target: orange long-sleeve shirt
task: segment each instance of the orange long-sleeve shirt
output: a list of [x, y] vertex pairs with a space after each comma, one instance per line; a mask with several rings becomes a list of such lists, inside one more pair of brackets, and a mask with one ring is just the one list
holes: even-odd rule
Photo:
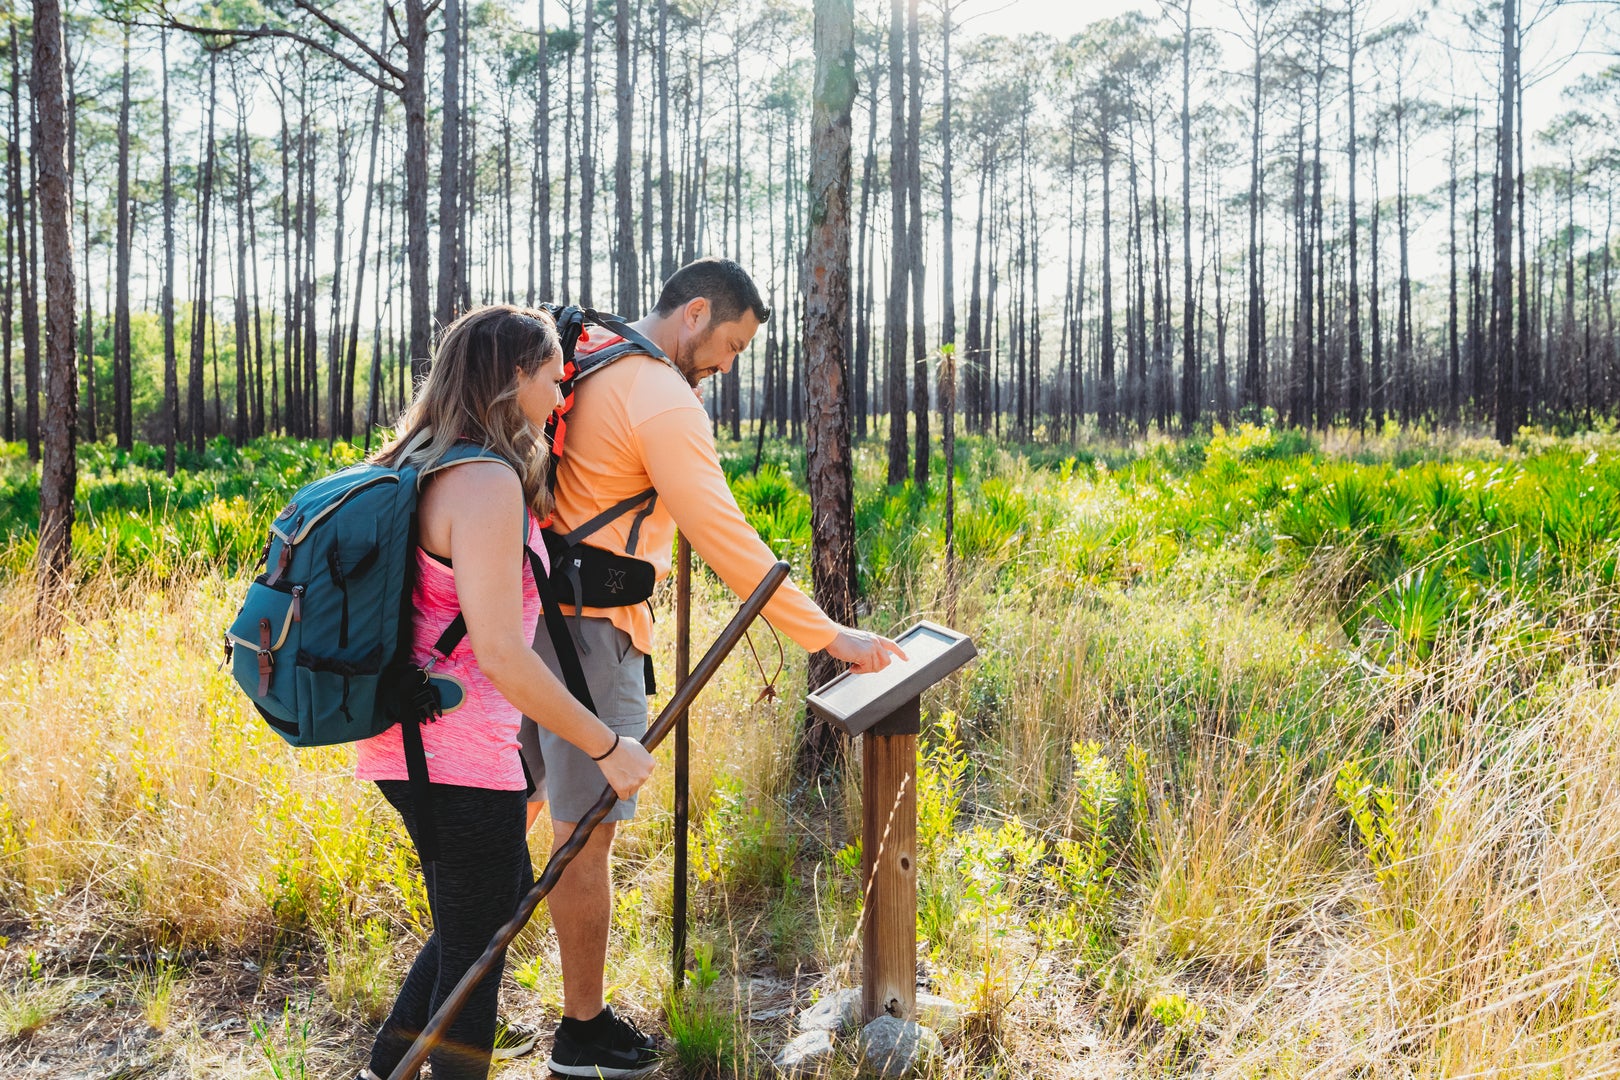
[[[738, 508], [718, 459], [708, 415], [686, 380], [665, 361], [633, 354], [613, 362], [579, 382], [568, 418], [564, 450], [558, 473], [552, 529], [565, 533], [620, 501], [652, 487], [658, 494], [656, 507], [642, 525], [634, 555], [652, 564], [660, 581], [670, 572], [675, 531], [678, 527], [697, 553], [735, 593], [743, 597], [753, 590], [777, 559]], [[820, 651], [831, 643], [841, 628], [790, 581], [784, 583], [763, 611], [770, 623], [808, 651]], [[622, 607], [582, 609], [584, 614], [606, 618], [626, 632], [639, 652], [652, 652], [652, 614], [645, 603]], [[618, 553], [624, 552], [637, 511], [633, 509], [594, 533], [584, 542]], [[619, 339], [597, 330], [580, 347], [581, 354]]]

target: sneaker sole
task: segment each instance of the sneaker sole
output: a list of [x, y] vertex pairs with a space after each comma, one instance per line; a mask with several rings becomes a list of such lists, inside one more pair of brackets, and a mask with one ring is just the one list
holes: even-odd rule
[[537, 1035], [521, 1042], [510, 1046], [494, 1048], [490, 1059], [496, 1061], [513, 1059], [527, 1055], [533, 1052], [539, 1044], [539, 1036]]
[[561, 1065], [553, 1059], [548, 1059], [547, 1066], [553, 1073], [564, 1076], [593, 1078], [593, 1080], [632, 1080], [651, 1075], [658, 1067], [656, 1063], [628, 1068], [619, 1068], [590, 1065]]

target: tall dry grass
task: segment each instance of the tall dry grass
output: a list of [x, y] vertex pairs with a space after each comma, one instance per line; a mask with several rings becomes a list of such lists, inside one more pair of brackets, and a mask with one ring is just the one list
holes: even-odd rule
[[[989, 1016], [989, 1041], [958, 1043], [949, 1072], [965, 1074], [985, 1064], [1042, 1075], [1401, 1076], [1606, 1076], [1620, 1071], [1620, 699], [1613, 641], [1614, 590], [1577, 571], [1563, 574], [1555, 603], [1522, 604], [1505, 591], [1453, 619], [1426, 657], [1399, 651], [1379, 662], [1349, 641], [1333, 610], [1361, 553], [1329, 549], [1283, 576], [1275, 557], [1229, 546], [1182, 553], [1155, 570], [1162, 533], [1088, 550], [1087, 525], [1132, 509], [1113, 484], [1015, 473], [1017, 488], [1059, 519], [965, 572], [957, 602], [961, 624], [991, 646], [976, 673], [937, 702], [958, 711], [978, 782], [967, 787], [962, 827], [984, 834], [1010, 820], [1030, 829], [1048, 864], [1058, 842], [1084, 833], [1074, 812], [1091, 780], [1069, 749], [1095, 742], [1129, 788], [1110, 825], [1112, 906], [1067, 940], [1038, 926], [1057, 898], [1019, 865], [1021, 840], [990, 839], [1006, 891], [1022, 893], [991, 935], [964, 935], [933, 957], [949, 983]], [[937, 615], [946, 605], [941, 578], [921, 571], [901, 580], [910, 609]], [[990, 967], [1029, 971], [1017, 996], [973, 995]], [[1054, 1021], [1093, 1034], [1059, 1037]], [[1087, 584], [1102, 562], [1106, 581]]]

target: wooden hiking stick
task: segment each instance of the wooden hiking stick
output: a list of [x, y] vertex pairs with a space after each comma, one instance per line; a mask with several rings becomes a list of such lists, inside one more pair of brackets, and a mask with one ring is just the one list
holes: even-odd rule
[[[588, 840], [591, 833], [618, 801], [612, 788], [606, 785], [600, 797], [578, 824], [569, 839], [553, 854], [534, 886], [522, 898], [514, 915], [501, 927], [477, 961], [466, 972], [412, 1044], [406, 1055], [389, 1075], [388, 1080], [407, 1080], [415, 1075], [459, 1013], [475, 987], [494, 969], [497, 959], [527, 923], [540, 901], [550, 893], [566, 868]], [[649, 750], [656, 748], [701, 691], [790, 572], [788, 563], [778, 560], [747, 599], [653, 722], [641, 743]]]

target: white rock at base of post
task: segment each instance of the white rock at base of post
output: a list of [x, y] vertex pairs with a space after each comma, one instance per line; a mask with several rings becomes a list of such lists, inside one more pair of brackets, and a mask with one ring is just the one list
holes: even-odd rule
[[890, 1016], [879, 1016], [863, 1028], [860, 1039], [861, 1059], [864, 1067], [880, 1077], [899, 1078], [910, 1076], [941, 1055], [944, 1049], [935, 1031], [913, 1021], [906, 1021]]

